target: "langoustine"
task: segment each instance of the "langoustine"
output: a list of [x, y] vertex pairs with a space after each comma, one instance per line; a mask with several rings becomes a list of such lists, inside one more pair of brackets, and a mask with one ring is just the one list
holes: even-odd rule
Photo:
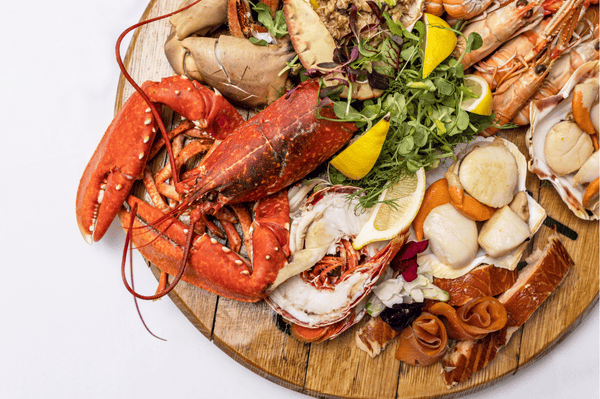
[[522, 66], [510, 73], [511, 77], [505, 80], [498, 86], [493, 94], [493, 103], [492, 108], [495, 115], [495, 125], [485, 130], [482, 135], [487, 136], [495, 134], [501, 127], [513, 120], [539, 89], [554, 66], [556, 61], [564, 51], [568, 49], [574, 30], [582, 15], [584, 7], [583, 0], [570, 0], [564, 2], [540, 35], [531, 51], [523, 57]]
[[[541, 6], [541, 1], [534, 1], [530, 2], [522, 0], [510, 3], [491, 12], [484, 18], [472, 22], [465, 27], [462, 32], [467, 38], [471, 32], [475, 32], [482, 36], [483, 44], [480, 48], [465, 55], [462, 59], [462, 64], [465, 69], [486, 57], [516, 34], [525, 26], [532, 24], [536, 20], [540, 20], [543, 14], [543, 10]], [[456, 45], [459, 52], [463, 52], [466, 41], [461, 37]]]
[[[571, 48], [587, 40], [596, 32], [594, 19], [598, 9], [580, 0], [567, 0], [557, 5], [553, 3], [537, 1], [519, 1], [503, 5], [498, 8], [490, 7], [485, 14], [469, 21], [463, 30], [463, 34], [467, 35], [473, 32], [479, 33], [483, 41], [482, 47], [465, 55], [460, 59], [466, 69], [474, 64], [475, 73], [483, 77], [491, 84], [493, 103], [493, 111], [496, 116], [495, 125], [483, 132], [484, 136], [493, 135], [503, 126], [515, 118], [522, 124], [525, 120], [519, 114], [527, 105], [532, 97], [537, 94], [549, 75], [555, 67], [556, 60], [561, 54], [571, 52]], [[457, 48], [460, 52], [466, 42], [461, 36]], [[561, 62], [559, 74], [565, 69], [565, 64]], [[552, 84], [561, 84], [555, 78]], [[547, 13], [552, 15], [542, 20]]]

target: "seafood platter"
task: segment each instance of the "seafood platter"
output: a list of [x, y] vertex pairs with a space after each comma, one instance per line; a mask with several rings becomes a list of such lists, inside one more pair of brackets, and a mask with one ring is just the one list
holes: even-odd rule
[[[117, 54], [124, 35], [132, 34], [119, 82], [115, 116], [84, 171], [77, 194], [77, 219], [83, 238], [90, 244], [101, 239], [117, 216], [126, 234], [121, 268], [125, 288], [138, 300], [154, 300], [168, 295], [198, 330], [234, 359], [271, 381], [312, 396], [355, 398], [423, 398], [459, 396], [503, 379], [546, 353], [576, 327], [598, 300], [599, 133], [599, 34], [597, 1], [569, 0], [387, 0], [383, 1], [275, 0], [254, 3], [242, 0], [153, 0], [138, 23], [127, 29], [117, 41]], [[159, 282], [155, 293], [136, 292], [129, 249], [138, 249]]]

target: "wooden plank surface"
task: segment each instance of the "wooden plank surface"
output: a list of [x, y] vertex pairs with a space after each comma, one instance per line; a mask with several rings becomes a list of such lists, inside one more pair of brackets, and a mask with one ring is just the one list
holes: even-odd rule
[[[599, 282], [598, 223], [582, 221], [574, 216], [562, 202], [553, 187], [530, 174], [527, 181], [527, 188], [547, 211], [549, 216], [570, 228], [578, 234], [577, 239], [561, 238], [576, 264], [562, 284], [500, 352], [494, 361], [469, 381], [448, 390], [441, 379], [439, 365], [422, 368], [407, 366], [394, 359], [395, 343], [391, 344], [381, 355], [374, 359], [355, 347], [354, 340], [355, 327], [335, 340], [320, 344], [304, 344], [291, 337], [276, 316], [264, 302], [253, 304], [241, 303], [223, 298], [181, 282], [170, 295], [171, 299], [200, 332], [233, 358], [263, 377], [294, 390], [318, 397], [399, 399], [408, 398], [457, 397], [476, 390], [480, 390], [512, 374], [515, 370], [528, 364], [548, 351], [576, 326], [598, 300]], [[158, 80], [173, 73], [163, 53], [163, 45], [170, 28], [166, 19], [145, 26], [135, 31], [125, 58], [125, 65], [135, 81]], [[144, 20], [175, 10], [181, 0], [152, 0], [140, 19]], [[119, 109], [133, 91], [132, 87], [121, 78], [118, 88], [115, 110]], [[534, 247], [543, 246], [551, 230], [544, 225], [529, 246], [526, 256]], [[517, 144], [523, 153], [527, 154], [522, 131], [508, 133], [504, 135]], [[165, 112], [167, 124], [173, 117], [172, 113]], [[153, 273], [158, 277], [158, 270], [152, 266]]]

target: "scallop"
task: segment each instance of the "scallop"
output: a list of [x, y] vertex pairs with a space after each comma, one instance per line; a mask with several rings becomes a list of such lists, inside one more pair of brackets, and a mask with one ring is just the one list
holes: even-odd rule
[[578, 171], [594, 151], [593, 144], [589, 134], [585, 133], [574, 121], [561, 121], [552, 127], [547, 134], [544, 147], [544, 154], [549, 167], [559, 176], [561, 176]]
[[424, 237], [429, 240], [429, 244], [433, 252], [440, 261], [453, 268], [461, 268], [471, 262], [474, 258], [478, 249], [477, 238], [478, 234], [476, 222], [468, 218], [461, 213], [451, 204], [445, 204], [432, 209], [423, 224]]
[[600, 152], [596, 151], [592, 156], [590, 156], [577, 172], [573, 178], [573, 182], [574, 188], [581, 184], [589, 183], [600, 177]]
[[[475, 149], [490, 145], [503, 145], [512, 155], [516, 163], [517, 171], [515, 193], [510, 193], [513, 200], [509, 205], [513, 211], [521, 217], [528, 216], [526, 223], [529, 231], [527, 238], [531, 238], [540, 228], [546, 216], [546, 211], [526, 192], [527, 163], [526, 158], [513, 143], [499, 137], [483, 138], [479, 137], [469, 144], [457, 146], [455, 154], [460, 161]], [[419, 266], [430, 267], [434, 276], [438, 278], [452, 279], [460, 277], [481, 264], [492, 264], [497, 267], [514, 270], [519, 262], [528, 244], [528, 239], [507, 251], [503, 250], [494, 257], [484, 251], [481, 245], [477, 245], [477, 250], [473, 259], [461, 267], [452, 267], [447, 264], [430, 248], [418, 256], [417, 261]], [[427, 182], [434, 182], [443, 177], [450, 165], [444, 165], [427, 172]]]
[[505, 255], [516, 248], [528, 238], [530, 234], [528, 224], [515, 212], [509, 206], [505, 206], [495, 212], [490, 219], [483, 224], [478, 237], [478, 242], [482, 249], [489, 255], [493, 257], [500, 257]]
[[558, 123], [572, 121], [572, 100], [574, 87], [578, 84], [597, 79], [599, 72], [598, 60], [585, 63], [578, 68], [558, 94], [533, 103], [530, 112], [531, 125], [526, 135], [526, 142], [531, 158], [528, 165], [529, 170], [534, 173], [542, 180], [548, 180], [554, 187], [567, 207], [578, 217], [585, 220], [598, 220], [600, 216], [600, 208], [597, 200], [587, 204], [587, 209], [583, 204], [583, 197], [588, 185], [586, 181], [592, 179], [594, 172], [594, 159], [588, 162], [588, 158], [593, 158], [593, 149], [583, 145], [577, 152], [575, 159], [583, 161], [577, 161], [577, 168], [565, 174], [556, 171], [555, 168], [561, 169], [553, 163], [552, 156], [547, 156], [545, 149], [547, 141], [554, 140], [548, 137]]
[[507, 147], [501, 144], [492, 144], [476, 148], [464, 157], [461, 163], [459, 173], [460, 181], [466, 192], [483, 204], [496, 208], [503, 207], [511, 202], [517, 185], [518, 170], [517, 163], [513, 154], [509, 151]]
[[598, 103], [596, 103], [596, 104], [592, 106], [590, 113], [590, 118], [593, 125], [597, 134], [600, 132], [600, 108]]

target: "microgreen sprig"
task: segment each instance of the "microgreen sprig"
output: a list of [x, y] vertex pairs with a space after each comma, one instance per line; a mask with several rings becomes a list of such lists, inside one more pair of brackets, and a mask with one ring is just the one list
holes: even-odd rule
[[332, 183], [352, 185], [361, 187], [360, 206], [367, 208], [376, 204], [381, 194], [389, 185], [397, 182], [403, 175], [415, 173], [420, 168], [431, 169], [437, 167], [444, 159], [454, 157], [453, 149], [457, 144], [469, 142], [480, 132], [493, 124], [494, 116], [482, 116], [465, 112], [461, 106], [464, 100], [475, 95], [472, 90], [464, 85], [464, 70], [460, 61], [465, 53], [481, 47], [481, 37], [474, 33], [467, 38], [455, 28], [450, 29], [465, 40], [465, 48], [462, 54], [456, 57], [451, 56], [446, 59], [426, 78], [422, 80], [422, 69], [424, 53], [423, 42], [425, 35], [425, 25], [419, 21], [411, 32], [401, 25], [394, 22], [386, 12], [382, 10], [380, 31], [374, 38], [366, 39], [355, 36], [353, 42], [346, 42], [346, 46], [355, 45], [361, 56], [344, 65], [345, 70], [361, 70], [365, 75], [375, 71], [385, 79], [385, 93], [379, 98], [363, 101], [354, 101], [332, 96], [336, 116], [345, 121], [352, 121], [364, 132], [387, 113], [391, 114], [390, 127], [380, 155], [374, 167], [365, 177], [356, 181], [348, 179], [333, 167], [329, 167], [329, 177]]

